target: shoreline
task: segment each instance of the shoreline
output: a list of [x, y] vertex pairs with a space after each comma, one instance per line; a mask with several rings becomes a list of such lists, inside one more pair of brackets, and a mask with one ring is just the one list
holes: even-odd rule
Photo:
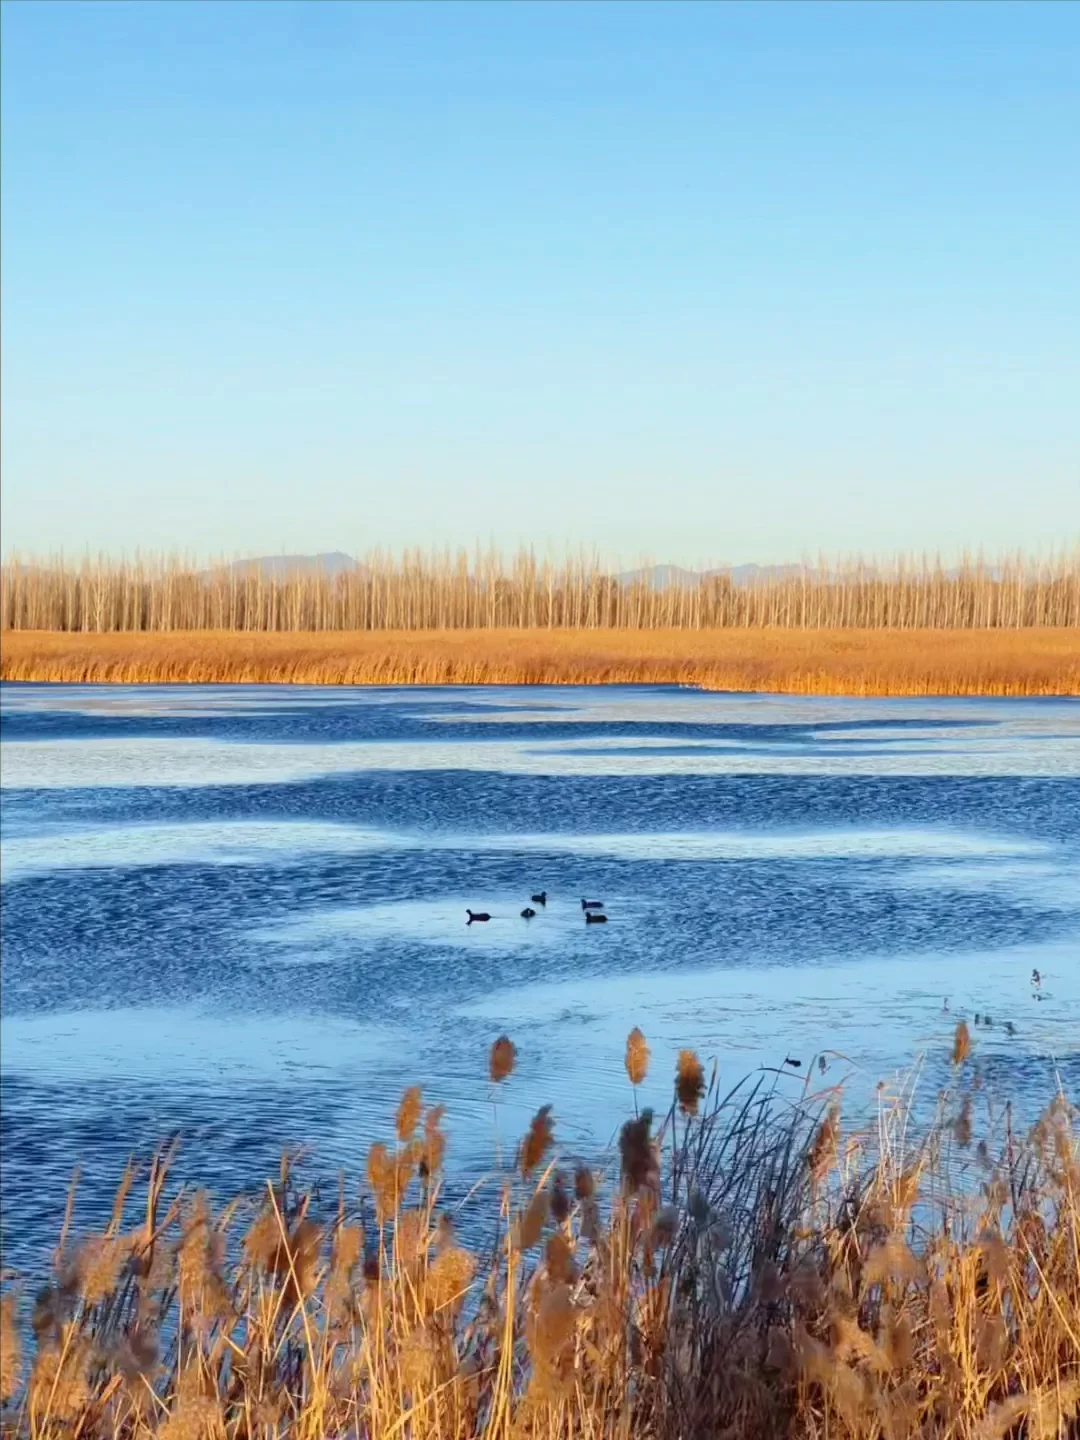
[[678, 684], [714, 691], [862, 696], [1008, 696], [1080, 697], [1080, 628], [910, 630], [735, 628], [711, 630], [511, 630], [256, 632], [191, 631], [84, 633], [9, 630], [0, 638], [0, 679], [7, 682], [117, 684], [488, 685]]

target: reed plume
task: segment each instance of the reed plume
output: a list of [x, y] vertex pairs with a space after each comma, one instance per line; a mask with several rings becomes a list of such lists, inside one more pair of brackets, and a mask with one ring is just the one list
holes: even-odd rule
[[509, 1037], [502, 1035], [492, 1045], [489, 1058], [489, 1073], [491, 1081], [495, 1083], [500, 1083], [512, 1073], [516, 1058], [516, 1049]]
[[650, 1053], [645, 1037], [639, 1027], [635, 1026], [628, 1035], [625, 1054], [625, 1069], [632, 1085], [637, 1086], [643, 1082], [647, 1075]]
[[652, 1182], [657, 1170], [657, 1159], [651, 1131], [653, 1112], [646, 1108], [639, 1116], [625, 1122], [620, 1132], [619, 1144], [623, 1184], [629, 1192], [645, 1188]]
[[960, 1066], [969, 1055], [971, 1047], [970, 1033], [966, 1022], [962, 1020], [957, 1023], [954, 1038], [952, 1052], [952, 1064], [956, 1067]]
[[553, 1143], [554, 1137], [550, 1105], [544, 1105], [535, 1114], [521, 1146], [520, 1161], [522, 1175], [527, 1179], [541, 1162]]
[[704, 1071], [696, 1052], [691, 1049], [681, 1049], [677, 1061], [675, 1087], [679, 1106], [687, 1116], [695, 1115], [705, 1091], [705, 1080]]
[[0, 1302], [0, 1402], [8, 1402], [16, 1392], [22, 1374], [21, 1339], [16, 1321], [14, 1293], [8, 1293]]
[[422, 1093], [419, 1086], [411, 1086], [404, 1091], [396, 1117], [396, 1128], [399, 1141], [404, 1143], [412, 1140], [421, 1116], [422, 1106]]

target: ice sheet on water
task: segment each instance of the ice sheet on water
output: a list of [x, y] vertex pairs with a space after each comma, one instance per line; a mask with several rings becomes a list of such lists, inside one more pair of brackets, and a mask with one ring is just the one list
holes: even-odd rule
[[679, 754], [639, 747], [630, 752], [615, 744], [590, 743], [586, 751], [568, 741], [547, 741], [541, 750], [523, 742], [476, 741], [342, 742], [326, 744], [235, 743], [200, 739], [131, 738], [121, 748], [108, 739], [5, 742], [1, 786], [6, 789], [31, 789], [237, 786], [282, 784], [350, 772], [467, 771], [524, 775], [606, 776], [765, 774], [801, 776], [946, 776], [1080, 777], [1080, 734], [1038, 744], [971, 741], [963, 747], [849, 755], [811, 750], [806, 753], [716, 746], [686, 747]]
[[[620, 834], [435, 834], [386, 831], [343, 823], [277, 820], [226, 821], [93, 826], [8, 830], [0, 856], [0, 873], [6, 881], [57, 870], [185, 865], [289, 865], [315, 857], [395, 850], [451, 851], [466, 854], [518, 852], [536, 855], [574, 855], [646, 862], [663, 860], [693, 862], [785, 859], [873, 861], [880, 860], [970, 860], [996, 857], [1018, 861], [1051, 855], [1051, 846], [1022, 838], [943, 828], [835, 828], [624, 833]], [[923, 870], [913, 884], [947, 882], [949, 873]], [[1034, 873], [1017, 867], [1010, 873], [1021, 884]], [[982, 869], [969, 870], [967, 884], [977, 884]], [[996, 882], [1008, 878], [1000, 871], [991, 877]]]
[[134, 1080], [144, 1078], [159, 1086], [184, 1075], [212, 1087], [295, 1071], [311, 1079], [349, 1069], [360, 1054], [372, 1068], [392, 1062], [401, 1042], [389, 1025], [364, 1023], [362, 1017], [227, 1015], [196, 1007], [124, 1007], [101, 1010], [71, 1010], [4, 1017], [1, 1022], [0, 1069], [12, 1073], [87, 1083], [123, 1074]]
[[289, 864], [305, 856], [358, 854], [388, 848], [396, 842], [392, 836], [364, 827], [313, 821], [227, 821], [174, 824], [137, 824], [7, 833], [0, 854], [0, 873], [6, 881], [57, 870], [101, 868], [195, 865]]

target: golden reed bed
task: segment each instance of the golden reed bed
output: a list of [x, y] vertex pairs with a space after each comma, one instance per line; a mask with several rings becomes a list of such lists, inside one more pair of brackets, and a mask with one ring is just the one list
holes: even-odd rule
[[678, 683], [716, 690], [849, 695], [1080, 695], [1080, 628], [969, 630], [795, 630], [783, 628], [692, 630], [486, 630], [245, 633], [204, 631], [81, 634], [37, 631], [6, 631], [0, 642], [3, 680], [104, 683], [496, 684]]
[[[952, 1047], [952, 1075], [931, 1126], [917, 1139], [907, 1089], [886, 1091], [869, 1126], [845, 1122], [838, 1090], [813, 1066], [801, 1096], [774, 1073], [727, 1090], [692, 1049], [680, 1051], [666, 1116], [638, 1103], [665, 1090], [650, 1079], [647, 1038], [635, 1027], [624, 1052], [634, 1102], [609, 1162], [596, 1171], [565, 1147], [551, 1106], [540, 1108], [519, 1142], [457, 1203], [445, 1190], [445, 1108], [406, 1088], [388, 1137], [369, 1147], [365, 1183], [340, 1181], [336, 1197], [301, 1185], [287, 1160], [261, 1190], [231, 1198], [177, 1190], [168, 1171], [172, 1150], [125, 1172], [105, 1231], [78, 1235], [69, 1209], [46, 1284], [5, 1276], [0, 1294], [0, 1437], [33, 1440], [959, 1440], [1075, 1440], [1080, 1422], [1080, 1144], [1076, 1110], [1059, 1092], [1026, 1134], [987, 1096], [967, 1023], [959, 1022]], [[515, 1046], [503, 1035], [490, 1046], [488, 1095], [498, 1128], [500, 1090], [514, 1088]]]

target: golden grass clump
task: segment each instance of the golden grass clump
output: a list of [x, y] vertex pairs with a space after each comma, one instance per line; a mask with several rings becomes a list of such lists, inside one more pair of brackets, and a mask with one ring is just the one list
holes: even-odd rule
[[387, 1140], [370, 1147], [367, 1183], [351, 1202], [343, 1179], [334, 1204], [303, 1188], [288, 1162], [260, 1198], [223, 1205], [171, 1185], [168, 1156], [150, 1166], [145, 1206], [136, 1207], [130, 1171], [105, 1231], [70, 1244], [66, 1222], [51, 1277], [31, 1308], [17, 1279], [6, 1274], [0, 1308], [0, 1434], [42, 1440], [403, 1440], [507, 1440], [628, 1440], [720, 1435], [743, 1440], [1067, 1440], [1080, 1433], [1080, 1129], [1077, 1111], [1059, 1094], [1028, 1133], [981, 1134], [986, 1166], [950, 1142], [955, 1096], [944, 1096], [938, 1118], [920, 1125], [902, 1101], [888, 1102], [840, 1147], [835, 1094], [790, 1096], [782, 1076], [704, 1092], [698, 1059], [685, 1066], [698, 1118], [679, 1124], [680, 1095], [655, 1130], [652, 1110], [627, 1120], [618, 1137], [622, 1184], [611, 1186], [613, 1157], [577, 1167], [572, 1188], [560, 1165], [548, 1106], [538, 1112], [517, 1158], [470, 1192], [472, 1244], [461, 1243], [443, 1201], [443, 1148], [424, 1146], [443, 1116], [406, 1090]]

